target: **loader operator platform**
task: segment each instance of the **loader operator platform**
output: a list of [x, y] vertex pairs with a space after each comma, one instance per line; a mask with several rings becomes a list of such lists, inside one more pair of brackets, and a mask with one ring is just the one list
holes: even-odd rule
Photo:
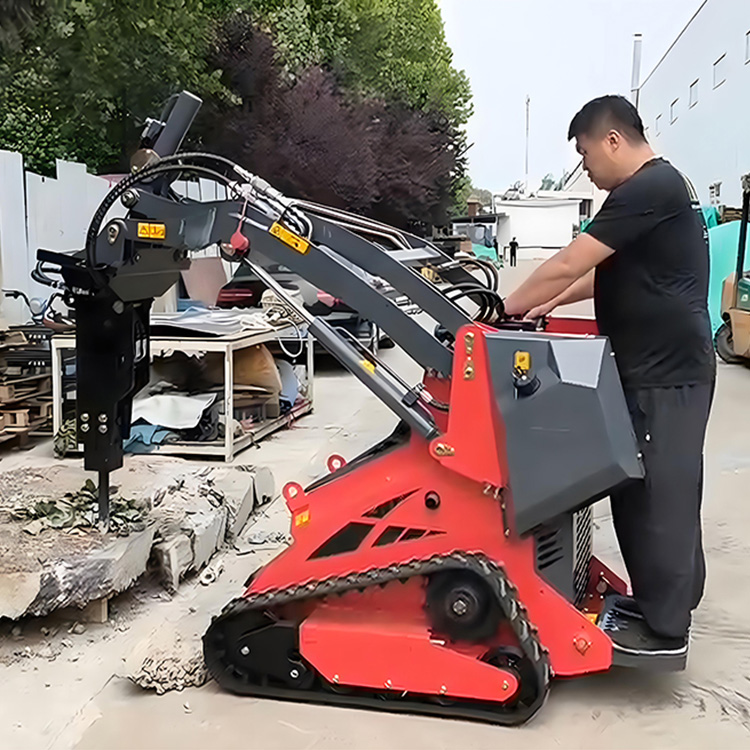
[[645, 138], [643, 124], [635, 107], [621, 96], [605, 96], [589, 102], [574, 118], [568, 131], [583, 159], [583, 167], [595, 185], [610, 194], [584, 234], [538, 268], [506, 301], [506, 313], [538, 318], [560, 305], [593, 297], [599, 331], [611, 341], [644, 463], [645, 479], [618, 490], [611, 497], [613, 518], [621, 552], [631, 580], [633, 599], [623, 598], [603, 626], [619, 652], [637, 655], [686, 653], [692, 611], [702, 598], [705, 578], [701, 525], [704, 437], [713, 395], [715, 363], [707, 305], [709, 259], [706, 227], [692, 186], [670, 163], [656, 155]]

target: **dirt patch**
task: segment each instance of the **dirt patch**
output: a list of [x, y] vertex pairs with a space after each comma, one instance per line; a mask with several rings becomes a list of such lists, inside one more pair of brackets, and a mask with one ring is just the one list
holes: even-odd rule
[[61, 497], [67, 492], [77, 492], [85, 478], [84, 473], [62, 466], [46, 469], [22, 469], [6, 472], [0, 475], [0, 574], [40, 571], [47, 561], [66, 557], [76, 557], [102, 547], [110, 538], [96, 529], [40, 529], [33, 535], [23, 530], [30, 525], [28, 519], [14, 518], [14, 511], [20, 507], [31, 508], [35, 503]]

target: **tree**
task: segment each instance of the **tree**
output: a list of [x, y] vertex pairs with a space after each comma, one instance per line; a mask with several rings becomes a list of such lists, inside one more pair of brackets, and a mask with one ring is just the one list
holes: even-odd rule
[[553, 173], [548, 173], [542, 180], [540, 190], [546, 191], [553, 190], [555, 185], [555, 179]]
[[429, 113], [376, 99], [356, 99], [342, 91], [333, 73], [314, 65], [290, 80], [285, 75], [270, 37], [255, 27], [249, 16], [235, 16], [223, 27], [214, 64], [226, 71], [226, 83], [242, 105], [210, 107], [202, 116], [198, 127], [206, 147], [241, 161], [285, 192], [295, 196], [353, 210], [404, 228], [411, 221], [443, 223], [452, 200], [451, 189], [456, 167], [455, 130], [438, 113]]
[[234, 10], [240, 15], [246, 14], [262, 28], [272, 33], [279, 59], [287, 74], [293, 77], [316, 65], [332, 71], [343, 88], [366, 98], [380, 98], [425, 111], [442, 113], [454, 126], [465, 124], [471, 114], [471, 90], [466, 75], [452, 66], [452, 52], [445, 39], [442, 18], [436, 0], [237, 0], [205, 0], [209, 12], [218, 18], [229, 18]]
[[[395, 224], [442, 217], [467, 197], [466, 138], [461, 126], [470, 114], [470, 91], [465, 75], [454, 69], [436, 0], [97, 0], [0, 0], [39, 11], [18, 26], [18, 44], [0, 43], [0, 147], [21, 151], [31, 169], [50, 174], [56, 158], [80, 159], [95, 171], [126, 171], [143, 120], [157, 112], [168, 95], [186, 87], [204, 98], [203, 126], [195, 136], [262, 173], [292, 193], [392, 219]], [[250, 43], [252, 28], [261, 33], [268, 43]]]
[[36, 23], [50, 10], [58, 5], [59, 0], [0, 0], [0, 46], [11, 46], [18, 43], [20, 34], [25, 30], [31, 27]]
[[23, 49], [3, 54], [0, 67], [0, 147], [22, 150], [30, 167], [49, 173], [57, 156], [85, 160], [92, 169], [123, 170], [137, 138], [137, 124], [153, 113], [170, 94], [184, 86], [209, 97], [226, 95], [220, 83], [221, 72], [209, 69], [206, 60], [212, 28], [199, 0], [76, 0], [53, 7], [36, 25], [23, 31]]
[[479, 201], [482, 207], [492, 206], [493, 200], [493, 195], [491, 191], [484, 189], [475, 187], [472, 185], [469, 197]]
[[[451, 51], [445, 39], [441, 15], [435, 0], [245, 0], [239, 4], [256, 23], [272, 33], [277, 52], [276, 56], [291, 81], [316, 64], [332, 72], [342, 91], [354, 100], [380, 98], [402, 110], [420, 110], [437, 127], [452, 133], [453, 160], [450, 175], [451, 204], [447, 210], [452, 216], [465, 212], [468, 193], [467, 150], [466, 135], [461, 129], [471, 115], [471, 92], [466, 74], [453, 68]], [[238, 5], [230, 0], [207, 0], [213, 14], [220, 16]]]
[[562, 176], [558, 179], [556, 179], [553, 173], [548, 173], [543, 179], [539, 190], [548, 191], [559, 191], [563, 189], [566, 180], [569, 174], [564, 170]]

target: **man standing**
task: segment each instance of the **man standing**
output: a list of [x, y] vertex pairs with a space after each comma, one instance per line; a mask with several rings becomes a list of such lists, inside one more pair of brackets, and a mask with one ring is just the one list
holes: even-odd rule
[[517, 253], [519, 245], [515, 237], [513, 237], [509, 244], [510, 260], [510, 266], [516, 266], [517, 262]]
[[643, 124], [634, 105], [620, 96], [605, 96], [589, 102], [574, 118], [568, 131], [583, 159], [583, 168], [597, 187], [611, 192], [585, 233], [537, 269], [506, 301], [506, 313], [534, 318], [548, 314], [555, 306], [594, 297], [598, 330], [611, 341], [644, 463], [646, 480], [632, 483], [610, 497], [615, 528], [635, 599], [622, 601], [612, 622], [603, 623], [617, 650], [631, 655], [686, 654], [691, 613], [702, 597], [705, 579], [701, 524], [704, 437], [714, 390], [715, 364], [707, 302], [709, 264], [707, 231], [691, 185], [674, 167], [654, 153], [645, 138]]

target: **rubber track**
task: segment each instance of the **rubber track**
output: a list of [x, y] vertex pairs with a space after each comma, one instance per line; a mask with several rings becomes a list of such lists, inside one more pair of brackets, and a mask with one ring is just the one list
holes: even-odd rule
[[221, 661], [211, 654], [213, 635], [227, 620], [252, 612], [261, 612], [287, 604], [341, 594], [369, 587], [450, 570], [472, 571], [481, 577], [489, 586], [519, 642], [525, 661], [533, 671], [536, 683], [531, 699], [509, 704], [453, 699], [443, 699], [439, 696], [403, 697], [401, 691], [376, 692], [354, 687], [351, 692], [339, 693], [318, 689], [305, 690], [282, 687], [248, 684], [241, 690], [227, 678], [227, 672], [235, 672], [235, 666], [225, 661], [223, 672], [211, 674], [222, 687], [239, 693], [279, 699], [443, 716], [481, 721], [510, 726], [524, 724], [544, 705], [549, 689], [550, 674], [548, 653], [541, 645], [517, 596], [517, 591], [510, 582], [501, 566], [483, 555], [458, 552], [365, 571], [265, 592], [235, 599], [213, 621], [203, 639], [206, 662], [210, 665]]

